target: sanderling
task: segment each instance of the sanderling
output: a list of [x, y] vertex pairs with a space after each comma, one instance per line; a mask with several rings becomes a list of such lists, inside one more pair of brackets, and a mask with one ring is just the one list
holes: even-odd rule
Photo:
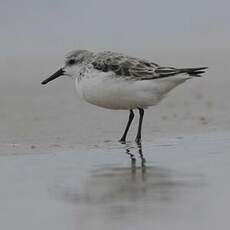
[[138, 129], [136, 137], [136, 142], [140, 143], [141, 139], [142, 121], [143, 121], [144, 111], [147, 107], [156, 105], [158, 103], [164, 98], [169, 91], [192, 77], [201, 77], [207, 67], [191, 68], [185, 68], [163, 67], [153, 62], [140, 58], [132, 57], [118, 53], [108, 51], [96, 53], [86, 50], [76, 50], [67, 55], [64, 66], [48, 78], [41, 83], [45, 84], [63, 75], [68, 76], [74, 79], [76, 84], [76, 88], [81, 97], [85, 100], [90, 103], [104, 108], [118, 110], [129, 110], [129, 119], [120, 141], [125, 143], [127, 134], [134, 116], [133, 109], [138, 109], [140, 115]]

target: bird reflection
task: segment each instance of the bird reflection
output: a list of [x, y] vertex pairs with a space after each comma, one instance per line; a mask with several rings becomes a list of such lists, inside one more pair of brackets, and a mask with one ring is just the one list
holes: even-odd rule
[[139, 157], [141, 161], [141, 170], [143, 174], [143, 177], [146, 171], [146, 164], [145, 166], [146, 160], [143, 153], [142, 148], [142, 144], [140, 143], [136, 143], [137, 147], [138, 148], [135, 148], [131, 146], [129, 146], [131, 145], [126, 143], [122, 145], [126, 146], [125, 147], [125, 153], [130, 157], [131, 163], [131, 170], [132, 174], [135, 174], [137, 169], [136, 163], [137, 161], [135, 154], [135, 153], [132, 152], [132, 150], [137, 150]]
[[[82, 192], [72, 191], [65, 192], [65, 199], [71, 200], [73, 202], [81, 202], [89, 204], [87, 205], [94, 204], [118, 203], [123, 206], [122, 202], [126, 202], [139, 201], [139, 202], [151, 200], [151, 202], [171, 201], [175, 199], [183, 189], [181, 188], [194, 187], [194, 181], [186, 176], [175, 174], [175, 172], [167, 168], [150, 165], [146, 166], [146, 161], [143, 154], [142, 145], [138, 143], [137, 147], [131, 146], [133, 145], [129, 143], [124, 145], [125, 149], [125, 152], [129, 157], [131, 161], [131, 166], [117, 165], [112, 166], [110, 165], [102, 165], [90, 170], [89, 175], [84, 184], [84, 188]], [[137, 167], [138, 159], [141, 161], [141, 165]]]
[[[68, 184], [62, 187], [62, 199], [73, 204], [76, 204], [80, 207], [84, 207], [84, 212], [85, 216], [91, 216], [97, 214], [99, 218], [105, 219], [116, 218], [123, 220], [130, 216], [139, 217], [140, 212], [145, 214], [145, 218], [150, 215], [150, 219], [155, 212], [156, 215], [163, 210], [173, 204], [178, 202], [178, 199], [181, 199], [186, 192], [187, 189], [194, 189], [201, 186], [200, 178], [195, 175], [182, 174], [171, 169], [165, 166], [155, 165], [151, 162], [146, 162], [141, 144], [136, 145], [132, 145], [132, 143], [128, 143], [116, 148], [116, 151], [129, 157], [131, 163], [131, 167], [126, 162], [114, 164], [100, 164], [87, 171], [87, 175], [79, 186], [79, 180], [77, 176], [72, 180], [76, 182], [76, 186], [69, 186]], [[122, 155], [117, 157], [120, 159]]]

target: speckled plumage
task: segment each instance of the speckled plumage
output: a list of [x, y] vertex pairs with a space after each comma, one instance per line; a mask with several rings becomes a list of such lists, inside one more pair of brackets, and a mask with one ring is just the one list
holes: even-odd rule
[[108, 51], [101, 52], [95, 53], [85, 50], [77, 50], [73, 51], [67, 55], [66, 60], [67, 66], [69, 62], [73, 61], [73, 64], [82, 64], [86, 65], [90, 68], [92, 67], [99, 71], [106, 72], [113, 72], [117, 77], [121, 76], [125, 78], [136, 80], [149, 80], [166, 77], [173, 76], [177, 74], [184, 73], [191, 75], [197, 76], [205, 72], [204, 71], [205, 67], [199, 68], [179, 69], [172, 67], [162, 67], [155, 63], [144, 59], [129, 56], [114, 52]]

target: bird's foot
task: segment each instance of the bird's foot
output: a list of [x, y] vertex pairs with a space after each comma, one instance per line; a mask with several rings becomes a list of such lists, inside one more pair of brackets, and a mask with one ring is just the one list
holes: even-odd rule
[[123, 137], [118, 141], [122, 144], [126, 144], [126, 138], [123, 138]]

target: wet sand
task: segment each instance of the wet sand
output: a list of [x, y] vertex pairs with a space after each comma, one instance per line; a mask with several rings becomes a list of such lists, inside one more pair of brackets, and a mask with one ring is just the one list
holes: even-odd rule
[[229, 200], [230, 186], [229, 182], [230, 168], [230, 159], [229, 155], [230, 143], [230, 132], [189, 135], [179, 138], [157, 138], [151, 141], [144, 141], [140, 147], [131, 142], [125, 145], [115, 142], [104, 142], [89, 146], [79, 144], [75, 146], [58, 146], [42, 145], [38, 146], [22, 145], [1, 145], [0, 168], [0, 179], [1, 183], [0, 192], [0, 223], [1, 229], [85, 229], [214, 229], [226, 229], [229, 221]]

